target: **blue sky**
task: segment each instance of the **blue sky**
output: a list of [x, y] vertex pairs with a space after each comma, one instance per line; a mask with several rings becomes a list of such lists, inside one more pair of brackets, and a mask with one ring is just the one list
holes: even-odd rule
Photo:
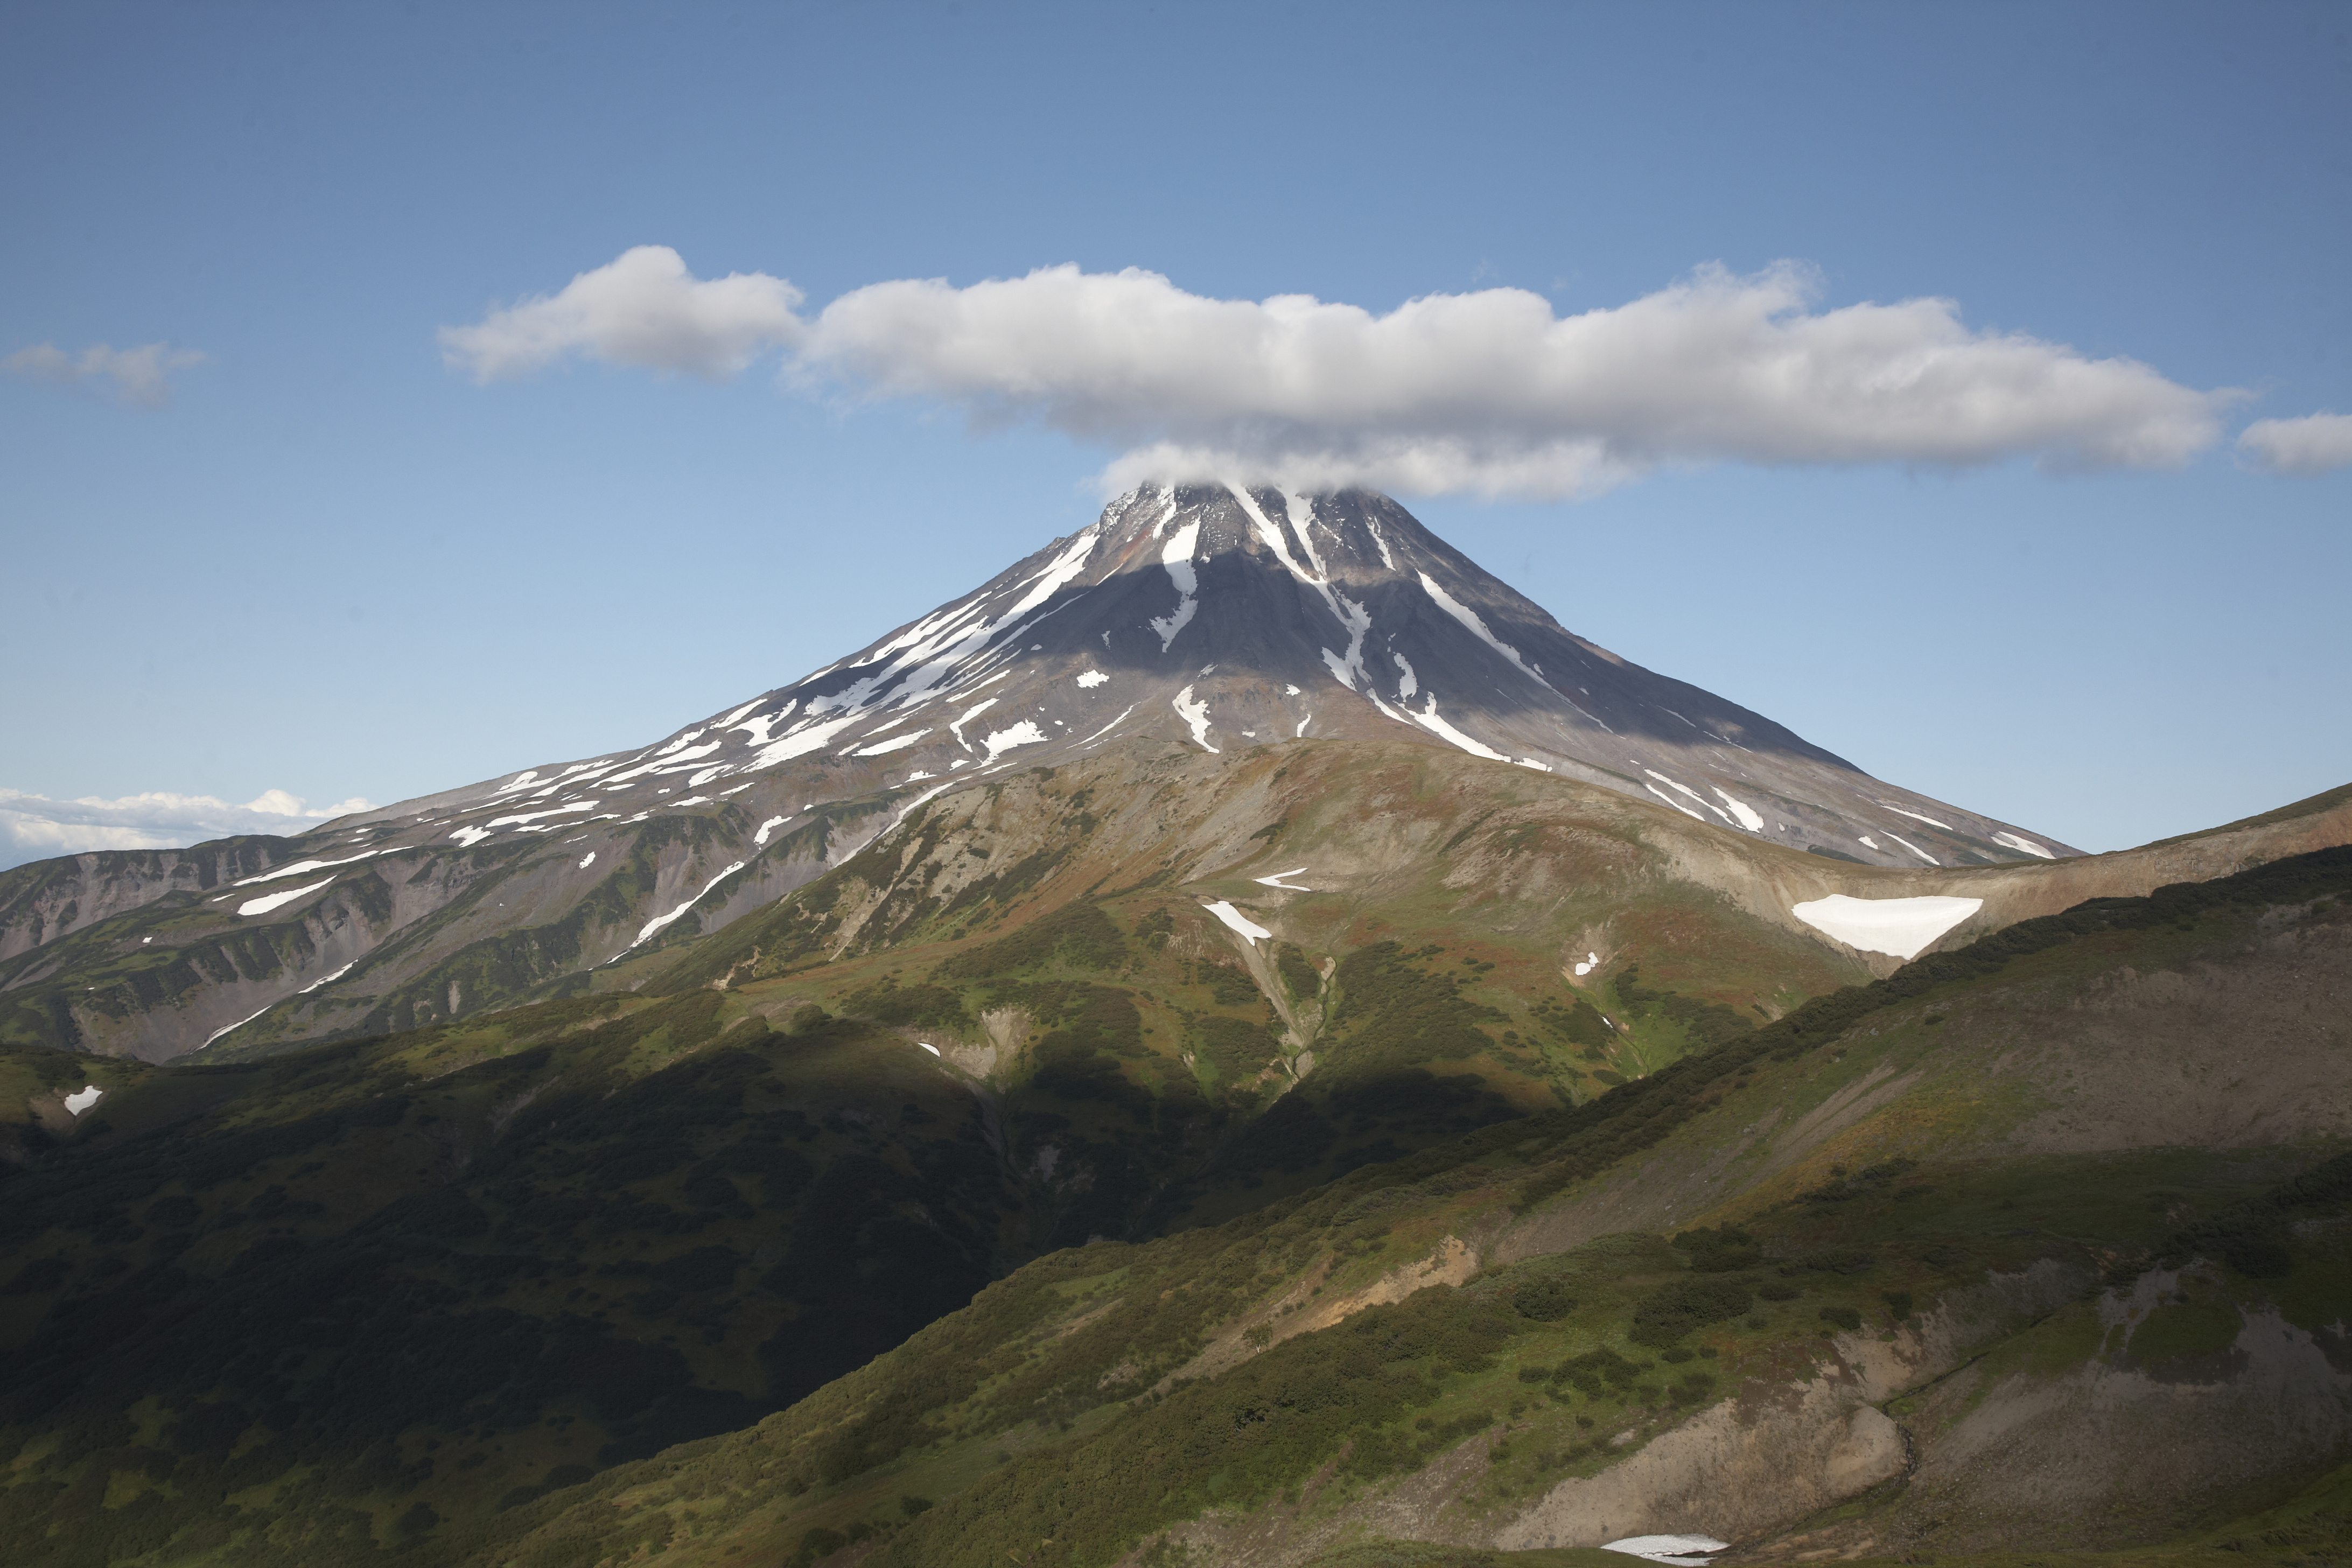
[[[445, 361], [440, 330], [478, 325], [645, 245], [673, 247], [693, 276], [789, 279], [806, 319], [849, 292], [901, 279], [969, 286], [1068, 262], [1092, 276], [1139, 267], [1212, 300], [1307, 294], [1381, 315], [1424, 296], [1529, 289], [1562, 318], [1653, 299], [1715, 266], [1751, 281], [1784, 260], [1810, 269], [1808, 313], [1945, 298], [1970, 334], [2023, 333], [2089, 364], [2126, 357], [2211, 412], [2217, 433], [2169, 466], [1820, 454], [1668, 449], [1596, 494], [1491, 500], [1472, 489], [1405, 499], [1426, 522], [1597, 643], [1759, 710], [1886, 779], [2100, 850], [2261, 811], [2350, 779], [2352, 469], [2275, 474], [2232, 444], [2250, 422], [2352, 411], [2352, 15], [2340, 5], [255, 6], [14, 5], [0, 13], [0, 537], [9, 566], [0, 721], [0, 861], [79, 843], [39, 798], [384, 801], [642, 742], [828, 662], [1089, 520], [1127, 435], [1074, 440], [1037, 416], [980, 430], [951, 392], [876, 397], [877, 378], [784, 376], [785, 348], [733, 374], [665, 374], [584, 351], [488, 383]], [[167, 804], [80, 812], [105, 823], [257, 822]], [[145, 363], [88, 356], [163, 344]]]

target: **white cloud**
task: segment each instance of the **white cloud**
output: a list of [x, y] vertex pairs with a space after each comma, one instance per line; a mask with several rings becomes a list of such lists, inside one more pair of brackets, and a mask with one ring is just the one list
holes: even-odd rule
[[2296, 418], [2271, 418], [2252, 422], [2239, 437], [2237, 446], [2242, 457], [2254, 467], [2281, 475], [2313, 476], [2352, 465], [2352, 416], [2323, 412]]
[[173, 391], [166, 373], [203, 363], [206, 356], [196, 351], [173, 349], [160, 341], [123, 351], [103, 343], [89, 346], [76, 358], [47, 342], [22, 348], [0, 363], [0, 367], [27, 378], [98, 390], [106, 386], [120, 402], [148, 408], [160, 408], [169, 404]]
[[712, 378], [736, 374], [768, 349], [796, 342], [804, 328], [793, 310], [803, 296], [792, 283], [762, 274], [733, 274], [719, 279], [695, 279], [677, 253], [665, 246], [634, 247], [607, 266], [579, 274], [556, 296], [531, 296], [509, 308], [494, 310], [475, 326], [440, 330], [445, 362], [482, 382], [522, 376], [575, 353], [606, 362], [664, 372], [685, 371]]
[[453, 360], [484, 379], [525, 372], [574, 351], [656, 368], [731, 373], [772, 346], [786, 350], [795, 379], [829, 376], [866, 395], [925, 397], [961, 408], [980, 426], [1034, 421], [1091, 444], [1124, 448], [1104, 473], [1109, 489], [1150, 479], [1251, 478], [1315, 487], [1360, 482], [1410, 493], [1591, 494], [1660, 465], [1690, 463], [1972, 465], [2023, 457], [2054, 468], [2178, 466], [2219, 439], [2218, 410], [2238, 395], [2182, 387], [2132, 359], [2095, 359], [2025, 334], [1969, 330], [1952, 300], [1927, 299], [1814, 310], [1815, 276], [1791, 264], [1741, 278], [1715, 266], [1629, 304], [1558, 318], [1543, 296], [1510, 288], [1415, 299], [1384, 315], [1299, 295], [1235, 301], [1191, 295], [1150, 271], [1089, 274], [1067, 265], [958, 289], [940, 279], [884, 282], [852, 290], [803, 321], [792, 284], [759, 274], [697, 282], [673, 250], [641, 247], [562, 291], [442, 334]]
[[374, 808], [360, 796], [313, 810], [290, 793], [274, 788], [240, 805], [212, 797], [156, 792], [109, 800], [92, 796], [65, 801], [0, 788], [0, 868], [39, 858], [98, 849], [138, 849], [182, 847], [209, 839], [241, 834], [294, 835], [310, 830], [325, 820]]

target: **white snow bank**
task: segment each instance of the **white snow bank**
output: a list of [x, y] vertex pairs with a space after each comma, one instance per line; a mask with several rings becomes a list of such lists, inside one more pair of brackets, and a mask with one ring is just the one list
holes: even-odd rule
[[102, 1096], [104, 1091], [95, 1085], [86, 1085], [81, 1090], [67, 1095], [63, 1101], [66, 1108], [77, 1117], [94, 1106]]
[[1180, 604], [1168, 616], [1152, 618], [1147, 625], [1160, 637], [1164, 654], [1175, 637], [1197, 614], [1197, 574], [1191, 558], [1197, 545], [1200, 525], [1197, 520], [1176, 532], [1162, 550], [1161, 562], [1180, 596]]
[[[1136, 704], [1130, 704], [1120, 715], [1081, 742], [1082, 747], [1091, 744], [1104, 737], [1134, 711]], [[963, 765], [960, 762], [957, 766]]]
[[688, 912], [690, 908], [721, 881], [743, 868], [745, 862], [735, 862], [717, 875], [698, 892], [682, 902], [667, 913], [656, 917], [646, 923], [629, 948], [642, 944], [653, 935]]
[[799, 699], [793, 699], [773, 712], [745, 721], [731, 722], [723, 728], [745, 733], [751, 747], [763, 747], [770, 743], [770, 731], [791, 717], [799, 706]]
[[301, 988], [298, 994], [307, 994], [338, 980], [350, 972], [356, 965], [357, 960], [354, 961]]
[[723, 738], [709, 742], [699, 746], [683, 746], [685, 742], [706, 731], [697, 731], [688, 733], [646, 760], [620, 772], [610, 774], [602, 782], [605, 787], [611, 787], [649, 773], [682, 770], [699, 759], [719, 750], [724, 743]]
[[1588, 952], [1587, 960], [1577, 963], [1573, 967], [1573, 973], [1577, 977], [1581, 977], [1591, 973], [1599, 963], [1597, 952]]
[[1476, 613], [1454, 599], [1423, 570], [1418, 574], [1425, 590], [1439, 607], [1507, 660], [1529, 679], [1549, 690], [1551, 686], [1512, 646], [1503, 643], [1493, 634]]
[[1946, 896], [1927, 896], [1870, 900], [1833, 894], [1821, 900], [1793, 905], [1791, 910], [1800, 920], [1857, 950], [1885, 953], [1908, 960], [1982, 908], [1982, 900]]
[[1879, 804], [1885, 809], [1946, 831], [1953, 831], [1949, 825], [1927, 816], [1881, 802]]
[[1373, 690], [1370, 678], [1362, 662], [1363, 642], [1371, 626], [1370, 617], [1361, 605], [1339, 594], [1326, 578], [1301, 566], [1291, 554], [1284, 533], [1267, 519], [1245, 487], [1229, 484], [1227, 488], [1249, 517], [1259, 538], [1296, 581], [1317, 593], [1350, 639], [1344, 658], [1325, 647], [1321, 655], [1338, 680], [1369, 696], [1386, 717], [1398, 717]]
[[1098, 670], [1089, 669], [1076, 678], [1076, 683], [1082, 688], [1090, 689], [1106, 683], [1109, 678]]
[[933, 731], [930, 728], [925, 728], [855, 750], [851, 754], [861, 757], [881, 755], [909, 746]]
[[2046, 859], [2055, 859], [2055, 855], [2052, 851], [2015, 834], [2003, 831], [1993, 836], [1993, 842]]
[[936, 1058], [942, 1055], [937, 1047], [928, 1042], [918, 1042], [921, 1048], [929, 1052]]
[[1251, 921], [1228, 901], [1221, 900], [1202, 905], [1205, 910], [1253, 944], [1259, 939], [1270, 939], [1273, 933]]
[[1303, 866], [1295, 869], [1276, 873], [1271, 876], [1252, 879], [1262, 885], [1277, 888], [1284, 890], [1312, 891], [1307, 889], [1289, 886], [1286, 879], [1305, 874], [1308, 868]]
[[203, 1049], [229, 1033], [257, 1018], [269, 1010], [274, 1003], [266, 1005], [255, 1013], [236, 1021], [215, 1031], [205, 1039], [197, 1049]]
[[1724, 811], [1687, 786], [1653, 769], [1643, 768], [1646, 774], [1687, 796], [1727, 824], [1733, 819]]
[[[1092, 525], [1078, 531], [1050, 565], [1014, 587], [1026, 589], [1007, 605], [1003, 599], [1013, 590], [1000, 590], [994, 617], [975, 614], [991, 596], [985, 593], [947, 611], [935, 613], [866, 657], [873, 671], [837, 693], [811, 699], [810, 714], [830, 710], [852, 713], [911, 701], [978, 673], [977, 668], [968, 668], [975, 658], [1004, 656], [1016, 649], [1019, 637], [1034, 622], [1030, 617], [1079, 574], [1100, 537]], [[1044, 614], [1058, 614], [1067, 602]]]
[[593, 864], [596, 858], [597, 852], [591, 850], [578, 864], [577, 868], [585, 869]]
[[229, 885], [239, 887], [279, 879], [324, 868], [354, 863], [389, 851], [393, 847], [388, 846], [342, 859], [333, 860], [307, 859], [278, 868], [256, 876], [237, 880]]
[[1406, 710], [1414, 721], [1464, 751], [1494, 761], [1510, 763], [1512, 758], [1486, 745], [1460, 731], [1438, 714], [1434, 693], [1427, 695], [1425, 710], [1419, 712]]
[[982, 742], [986, 748], [988, 763], [993, 763], [1002, 752], [1018, 746], [1043, 742], [1049, 738], [1034, 720], [1024, 720], [1012, 727], [991, 733]]
[[982, 700], [963, 712], [961, 716], [949, 725], [950, 731], [957, 742], [968, 750], [972, 750], [971, 742], [963, 735], [963, 727], [999, 700], [995, 698], [989, 698]]
[[335, 879], [331, 878], [297, 889], [274, 893], [245, 901], [238, 906], [236, 912], [245, 918], [266, 913], [328, 886]]
[[1714, 793], [1722, 800], [1741, 826], [1752, 832], [1762, 830], [1763, 820], [1759, 813], [1743, 802], [1730, 796], [1719, 787], [1715, 787]]
[[1702, 1568], [1710, 1561], [1710, 1554], [1727, 1550], [1728, 1543], [1710, 1537], [1699, 1535], [1644, 1535], [1604, 1543], [1601, 1549], [1642, 1557], [1678, 1568]]
[[798, 727], [762, 747], [747, 766], [749, 771], [760, 771], [824, 748], [841, 731], [859, 721], [863, 714], [854, 712], [822, 722], [810, 723], [805, 718], [802, 721], [805, 728]]
[[755, 837], [755, 847], [763, 847], [771, 832], [774, 829], [789, 821], [790, 817], [779, 816], [770, 818], [761, 825]]
[[1931, 855], [1896, 835], [1889, 833], [1888, 837], [1912, 853], [1919, 857], [1929, 865], [1941, 865], [1938, 861]]
[[1685, 805], [1657, 788], [1656, 784], [1644, 784], [1648, 791], [1673, 808], [1704, 823], [1706, 819], [1697, 811]]
[[1205, 700], [1194, 700], [1193, 689], [1189, 683], [1172, 701], [1171, 705], [1176, 713], [1189, 725], [1194, 742], [1212, 753], [1219, 753], [1219, 749], [1209, 744], [1207, 735], [1210, 725]]

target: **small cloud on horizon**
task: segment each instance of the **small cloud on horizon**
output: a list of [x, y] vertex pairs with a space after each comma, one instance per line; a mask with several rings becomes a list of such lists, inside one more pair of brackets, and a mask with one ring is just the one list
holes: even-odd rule
[[2301, 417], [2268, 418], [2253, 422], [2238, 437], [2237, 448], [2249, 466], [2274, 474], [2308, 478], [2352, 466], [2352, 416], [2323, 411]]
[[157, 342], [121, 351], [104, 343], [93, 344], [75, 357], [47, 342], [27, 346], [0, 361], [0, 367], [25, 378], [97, 392], [110, 390], [116, 401], [140, 407], [157, 410], [169, 405], [173, 392], [167, 373], [205, 363], [206, 356], [199, 351], [173, 349], [167, 342]]
[[289, 792], [273, 788], [239, 805], [213, 796], [155, 792], [112, 799], [84, 797], [68, 801], [0, 788], [0, 869], [29, 861], [93, 850], [136, 850], [183, 847], [207, 840], [243, 834], [296, 835], [312, 830], [325, 820], [374, 809], [373, 804], [360, 796], [315, 809]]
[[699, 280], [669, 247], [640, 246], [543, 295], [439, 332], [446, 363], [481, 382], [518, 378], [572, 358], [722, 380], [776, 353], [793, 384], [835, 384], [859, 396], [920, 398], [960, 409], [977, 429], [1028, 422], [1117, 452], [1100, 476], [1108, 491], [1155, 479], [1242, 479], [1318, 488], [1359, 483], [1404, 492], [1591, 496], [1661, 467], [1727, 461], [1769, 465], [1966, 467], [2026, 458], [2049, 469], [2177, 468], [2221, 441], [2222, 410], [2243, 394], [2183, 386], [2130, 358], [2093, 359], [2060, 342], [1965, 326], [1956, 302], [1936, 297], [1819, 309], [1820, 275], [1791, 262], [1744, 277], [1713, 265], [1630, 303], [1559, 317], [1543, 295], [1510, 287], [1415, 298], [1383, 315], [1298, 294], [1252, 300], [1197, 297], [1141, 268], [1089, 274], [1070, 264], [957, 288], [941, 279], [903, 279], [859, 287], [805, 317], [798, 287], [761, 272]]

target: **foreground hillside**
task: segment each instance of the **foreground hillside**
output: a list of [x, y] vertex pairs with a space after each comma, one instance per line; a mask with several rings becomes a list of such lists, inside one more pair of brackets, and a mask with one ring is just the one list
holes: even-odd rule
[[[2298, 856], [2216, 882], [2032, 919], [1873, 983], [1759, 992], [1772, 960], [1826, 951], [1724, 899], [1652, 901], [1591, 973], [1544, 961], [1595, 925], [1573, 881], [1497, 874], [1528, 823], [1429, 816], [1443, 857], [1347, 859], [1341, 825], [1266, 811], [1247, 768], [1196, 826], [1293, 869], [1304, 847], [1333, 889], [1273, 898], [1260, 882], [1115, 883], [1088, 859], [1111, 822], [1054, 773], [1007, 781], [993, 808], [921, 818], [754, 924], [679, 950], [635, 993], [555, 1003], [395, 1037], [191, 1068], [19, 1053], [5, 1062], [48, 1120], [20, 1124], [0, 1297], [10, 1560], [64, 1563], [627, 1562], [1181, 1563], [1417, 1562], [1370, 1539], [1558, 1552], [1648, 1530], [1710, 1532], [1757, 1553], [1941, 1553], [2158, 1542], [2290, 1501], [2346, 1452], [2344, 1149], [2352, 1123], [2343, 997], [2352, 994], [2352, 851]], [[1248, 941], [1201, 908], [1223, 890], [1290, 934]], [[1613, 854], [1680, 843], [1629, 802]], [[78, 1120], [58, 1068], [85, 1063], [107, 1082]]]
[[[1496, 1127], [1206, 1229], [1139, 1247], [1106, 1243], [1041, 1258], [876, 1363], [751, 1431], [688, 1447], [526, 1507], [467, 1550], [489, 1562], [815, 1560], [878, 1542], [873, 1563], [1302, 1563], [1371, 1535], [1496, 1550], [1571, 1547], [1654, 1531], [1714, 1533], [1756, 1556], [1941, 1554], [2155, 1544], [2283, 1507], [2344, 1461], [2352, 1438], [2352, 1088], [2342, 998], [2352, 989], [2352, 853], [2330, 851], [2199, 887], [2046, 917], [1828, 998], [1570, 1111]], [[2322, 1491], [2304, 1526], [2274, 1526], [2285, 1558], [2343, 1528], [2342, 1497]]]
[[[375, 1531], [375, 1511], [455, 1529], [673, 1442], [742, 1426], [851, 1371], [1036, 1255], [1099, 1237], [1132, 1241], [1219, 1220], [1344, 1171], [1591, 1098], [1867, 968], [1674, 874], [1686, 830], [1671, 813], [1469, 760], [1305, 745], [1199, 775], [1179, 756], [1148, 794], [1132, 758], [1106, 758], [1087, 773], [1030, 773], [931, 810], [741, 931], [660, 950], [624, 977], [640, 986], [290, 1054], [226, 1040], [197, 1063], [163, 1066], [38, 1049], [0, 1056], [26, 1119], [0, 1128], [16, 1173], [0, 1223], [0, 1441], [21, 1445], [7, 1518], [67, 1553], [207, 1539], [213, 1498], [230, 1498], [310, 1551]], [[1241, 875], [1250, 860], [1307, 847], [1326, 891], [1277, 891]], [[1247, 941], [1202, 907], [1223, 891], [1305, 939]], [[1609, 950], [1608, 969], [1577, 976], [1559, 950], [1589, 937]], [[933, 868], [877, 902], [876, 865]], [[766, 945], [773, 930], [818, 934], [818, 951]], [[1196, 886], [1167, 868], [1191, 860], [1223, 868]], [[1377, 809], [1386, 824], [1368, 847], [1350, 820]], [[146, 1481], [96, 1482], [121, 1456]]]

